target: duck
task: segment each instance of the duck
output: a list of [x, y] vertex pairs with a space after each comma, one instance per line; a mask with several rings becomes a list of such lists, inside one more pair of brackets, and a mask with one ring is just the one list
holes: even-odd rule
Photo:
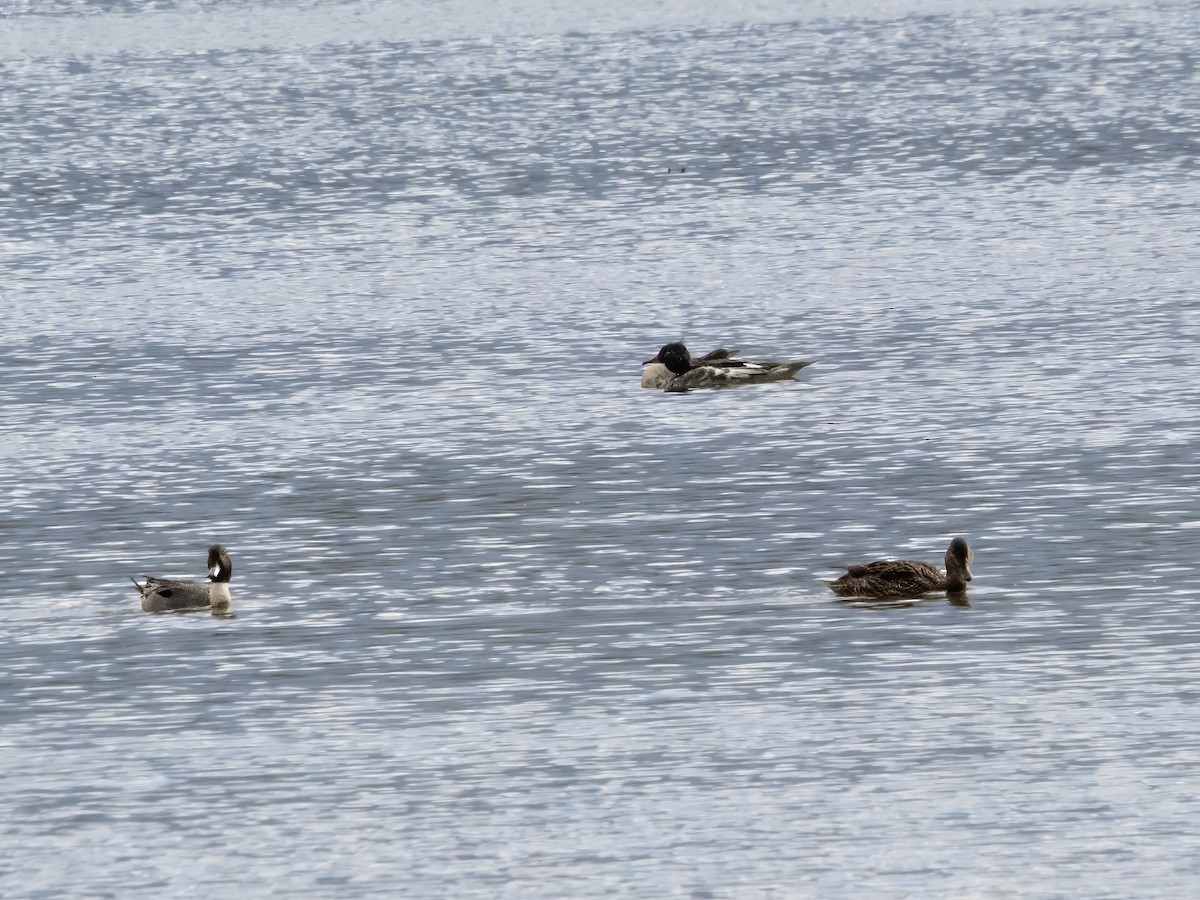
[[227, 609], [230, 603], [229, 583], [232, 576], [232, 562], [224, 546], [215, 543], [208, 550], [208, 582], [166, 579], [143, 575], [145, 583], [140, 585], [135, 577], [131, 579], [141, 595], [141, 606], [143, 611], [148, 612], [210, 608], [217, 611]]
[[944, 559], [945, 574], [932, 564], [911, 560], [881, 560], [847, 567], [847, 573], [834, 581], [826, 582], [835, 593], [842, 596], [878, 598], [912, 597], [935, 591], [945, 591], [949, 594], [962, 594], [973, 577], [970, 569], [973, 553], [964, 537], [955, 537], [950, 543]]
[[798, 371], [812, 362], [808, 361], [787, 362], [742, 360], [735, 357], [736, 351], [718, 348], [699, 358], [693, 356], [681, 340], [664, 345], [656, 356], [643, 362], [642, 387], [674, 392], [684, 392], [692, 389], [726, 387], [773, 382], [793, 379]]

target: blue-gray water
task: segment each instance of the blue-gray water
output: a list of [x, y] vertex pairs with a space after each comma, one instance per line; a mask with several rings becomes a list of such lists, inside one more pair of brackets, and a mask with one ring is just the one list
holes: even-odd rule
[[[1183, 897], [1200, 884], [1200, 604], [1200, 176], [1200, 3], [754, 5], [471, 5], [125, 2], [20, 4], [0, 11], [0, 491], [0, 836], [0, 896], [861, 897]], [[977, 552], [968, 605], [843, 603], [820, 583], [844, 565], [889, 554], [938, 561], [957, 533]], [[817, 359], [797, 383], [675, 396], [638, 389], [639, 362], [682, 335], [694, 349]], [[212, 541], [230, 547], [235, 617], [142, 614], [128, 575], [200, 575]]]

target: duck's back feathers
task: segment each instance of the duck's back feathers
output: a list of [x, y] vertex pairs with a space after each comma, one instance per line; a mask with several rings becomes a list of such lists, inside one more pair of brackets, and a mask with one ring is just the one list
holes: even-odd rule
[[939, 570], [928, 563], [910, 560], [880, 560], [865, 564], [849, 566], [846, 574], [829, 584], [834, 592], [842, 596], [878, 597], [916, 596], [944, 588], [945, 578]]
[[761, 384], [792, 379], [800, 369], [810, 363], [806, 362], [786, 363], [757, 363], [735, 360], [723, 364], [703, 365], [676, 376], [667, 383], [663, 390], [671, 392], [682, 392], [694, 389], [734, 387], [755, 384]]

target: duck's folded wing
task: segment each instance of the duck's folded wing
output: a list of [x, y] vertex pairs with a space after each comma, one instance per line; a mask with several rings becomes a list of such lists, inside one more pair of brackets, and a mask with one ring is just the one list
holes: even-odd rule
[[847, 566], [847, 574], [829, 585], [835, 592], [843, 596], [853, 595], [876, 598], [916, 597], [940, 588], [944, 581], [937, 569], [923, 562], [904, 560], [879, 560], [867, 564]]
[[161, 604], [165, 604], [165, 608], [181, 608], [207, 605], [210, 601], [210, 586], [208, 582], [164, 579], [145, 575], [146, 583], [139, 587], [144, 600], [151, 600]]
[[726, 383], [730, 386], [765, 383], [791, 379], [806, 363], [786, 363], [734, 361], [738, 364], [719, 364], [719, 368]]

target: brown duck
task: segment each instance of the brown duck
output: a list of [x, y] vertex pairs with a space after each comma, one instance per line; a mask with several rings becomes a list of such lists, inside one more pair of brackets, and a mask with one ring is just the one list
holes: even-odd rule
[[970, 564], [974, 557], [965, 538], [957, 537], [950, 543], [944, 559], [946, 570], [944, 574], [931, 564], [912, 560], [879, 560], [861, 565], [848, 566], [847, 574], [828, 584], [837, 595], [876, 598], [912, 597], [935, 591], [945, 591], [949, 593], [963, 593], [972, 578]]

